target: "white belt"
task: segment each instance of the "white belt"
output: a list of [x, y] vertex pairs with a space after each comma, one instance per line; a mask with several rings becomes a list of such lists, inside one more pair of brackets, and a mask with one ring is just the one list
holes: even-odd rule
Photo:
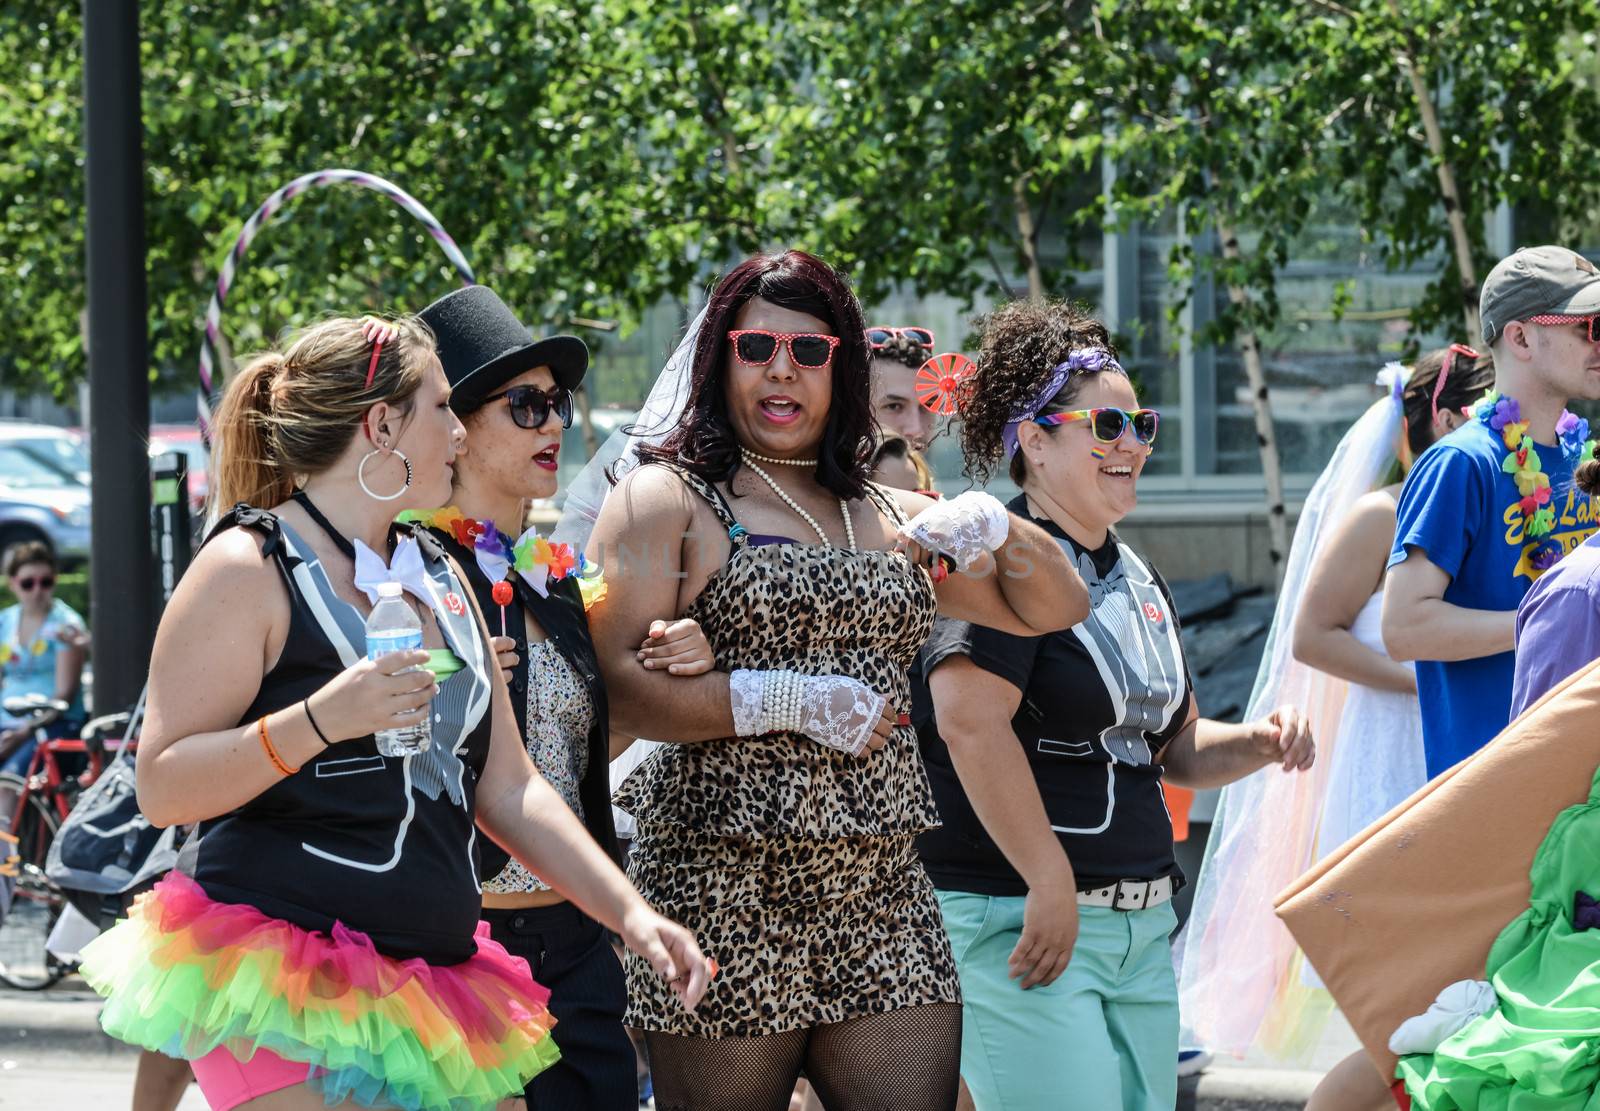
[[1077, 892], [1077, 901], [1080, 906], [1108, 907], [1121, 911], [1132, 911], [1160, 905], [1169, 901], [1175, 893], [1176, 886], [1172, 877], [1168, 876], [1153, 880], [1123, 880], [1101, 887]]

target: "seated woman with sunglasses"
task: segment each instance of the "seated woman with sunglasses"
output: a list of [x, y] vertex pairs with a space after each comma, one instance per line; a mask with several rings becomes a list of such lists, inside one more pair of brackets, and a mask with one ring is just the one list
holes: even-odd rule
[[[80, 683], [89, 641], [82, 616], [54, 595], [58, 568], [52, 549], [41, 540], [15, 544], [4, 553], [4, 572], [17, 603], [0, 611], [0, 700], [37, 695], [69, 703], [69, 710], [46, 729], [52, 737], [75, 736], [85, 717]], [[23, 724], [0, 713], [0, 771], [25, 775], [36, 748], [35, 733]]]
[[[556, 494], [559, 448], [572, 419], [572, 393], [588, 370], [588, 349], [576, 336], [554, 336], [535, 341], [500, 298], [485, 286], [470, 286], [446, 295], [418, 314], [433, 332], [451, 393], [449, 402], [467, 429], [467, 449], [456, 459], [449, 510], [416, 515], [456, 560], [497, 637], [496, 645], [525, 745], [536, 766], [611, 858], [620, 860], [610, 802], [608, 704], [586, 619], [585, 598], [598, 580], [581, 581], [560, 545], [549, 547], [549, 562], [535, 562], [534, 532], [522, 532], [527, 502]], [[637, 1105], [635, 1054], [622, 1023], [626, 995], [622, 969], [602, 926], [493, 843], [482, 852], [483, 914], [492, 938], [529, 962], [536, 980], [549, 989], [562, 1059], [530, 1081], [525, 1093], [529, 1111], [576, 1108], [592, 1111], [632, 1111]], [[699, 674], [711, 668], [710, 648], [691, 621], [651, 638], [642, 667], [670, 666], [673, 674]]]
[[[914, 836], [938, 823], [909, 722], [908, 667], [931, 627], [936, 608], [1026, 635], [1063, 627], [1085, 613], [1082, 585], [1048, 536], [980, 493], [940, 502], [866, 482], [873, 441], [866, 337], [855, 298], [840, 275], [812, 255], [791, 251], [747, 260], [726, 275], [661, 380], [682, 407], [645, 405], [665, 442], [636, 449], [646, 464], [630, 471], [601, 506], [587, 550], [605, 566], [610, 593], [590, 614], [619, 729], [665, 741], [623, 784], [616, 801], [639, 821], [630, 866], [635, 883], [692, 927], [722, 969], [698, 1013], [685, 1019], [629, 957], [629, 1022], [646, 1030], [658, 1108], [782, 1111], [802, 1069], [830, 1111], [945, 1111], [956, 1099], [960, 991], [932, 889], [912, 850]], [[675, 680], [637, 668], [635, 651], [650, 621], [663, 610], [698, 619], [715, 651], [719, 671]], [[970, 574], [945, 572], [939, 554]]]
[[[484, 1109], [515, 1095], [557, 1056], [544, 991], [480, 921], [479, 829], [643, 952], [685, 1006], [694, 1006], [710, 971], [690, 934], [649, 908], [529, 760], [483, 620], [454, 563], [424, 529], [393, 525], [395, 512], [437, 506], [447, 498], [464, 436], [429, 331], [418, 323], [333, 319], [304, 330], [283, 351], [259, 357], [231, 379], [216, 419], [215, 496], [233, 504], [185, 575], [161, 620], [151, 664], [147, 720], [137, 759], [139, 804], [156, 825], [202, 823], [194, 876], [171, 873], [84, 952], [83, 975], [108, 1001], [100, 1020], [113, 1036], [190, 1060], [209, 1105], [298, 1111], [329, 1106]], [[365, 655], [367, 609], [381, 597], [412, 608], [426, 648]], [[431, 721], [429, 742], [398, 753], [375, 735]]]
[[983, 482], [1003, 457], [1022, 492], [1008, 508], [1043, 528], [1076, 565], [1090, 592], [1091, 612], [1071, 629], [1030, 636], [982, 622], [940, 620], [923, 654], [920, 695], [931, 693], [932, 717], [918, 726], [943, 828], [920, 838], [919, 853], [936, 887], [965, 995], [961, 1072], [979, 1111], [1051, 1111], [1064, 1106], [1131, 1111], [1171, 1111], [1177, 1098], [1178, 1012], [1169, 936], [1177, 922], [1169, 900], [1182, 882], [1161, 787], [1163, 775], [1191, 788], [1217, 786], [1273, 763], [1300, 770], [1313, 761], [1313, 741], [1293, 708], [1243, 726], [1199, 720], [1170, 594], [1158, 573], [1112, 531], [1135, 506], [1137, 481], [1155, 443], [1159, 414], [1142, 408], [1101, 324], [1068, 304], [1031, 301], [1004, 306], [987, 320], [974, 377], [963, 386], [963, 448], [969, 473]]

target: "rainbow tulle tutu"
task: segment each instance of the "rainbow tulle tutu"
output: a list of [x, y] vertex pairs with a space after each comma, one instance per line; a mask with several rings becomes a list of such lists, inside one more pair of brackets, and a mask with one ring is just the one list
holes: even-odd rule
[[419, 959], [400, 961], [380, 955], [366, 935], [336, 924], [330, 935], [302, 929], [248, 906], [215, 902], [189, 877], [173, 873], [133, 904], [129, 917], [90, 944], [83, 953], [82, 976], [108, 1001], [101, 1018], [105, 1031], [121, 1040], [193, 1061], [220, 1046], [247, 1061], [259, 1047], [308, 1066], [308, 1078], [331, 1105], [348, 1098], [366, 1106], [463, 1110], [487, 1107], [521, 1092], [527, 1080], [560, 1056], [548, 1032], [555, 1021], [545, 1008], [549, 992], [534, 982], [528, 965], [489, 938], [487, 924], [479, 923], [476, 956], [453, 966], [432, 966]]

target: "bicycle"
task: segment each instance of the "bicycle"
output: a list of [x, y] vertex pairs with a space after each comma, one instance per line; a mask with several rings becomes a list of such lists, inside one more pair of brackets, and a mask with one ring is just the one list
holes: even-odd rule
[[108, 751], [120, 750], [121, 742], [113, 739], [129, 726], [130, 714], [122, 713], [95, 718], [84, 726], [81, 738], [51, 738], [45, 734], [69, 707], [67, 703], [38, 696], [5, 700], [0, 708], [34, 732], [36, 749], [25, 774], [0, 773], [0, 845], [0, 884], [10, 884], [10, 908], [0, 892], [0, 984], [22, 990], [45, 990], [67, 975], [73, 966], [49, 953], [45, 943], [67, 903], [66, 894], [46, 877], [45, 866], [52, 841], [80, 794], [104, 772]]

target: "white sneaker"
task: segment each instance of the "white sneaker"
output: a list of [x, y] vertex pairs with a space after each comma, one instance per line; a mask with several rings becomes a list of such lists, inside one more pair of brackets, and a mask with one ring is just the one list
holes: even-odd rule
[[1206, 1070], [1213, 1061], [1213, 1055], [1202, 1048], [1180, 1049], [1177, 1064], [1177, 1076], [1181, 1078], [1196, 1075]]

